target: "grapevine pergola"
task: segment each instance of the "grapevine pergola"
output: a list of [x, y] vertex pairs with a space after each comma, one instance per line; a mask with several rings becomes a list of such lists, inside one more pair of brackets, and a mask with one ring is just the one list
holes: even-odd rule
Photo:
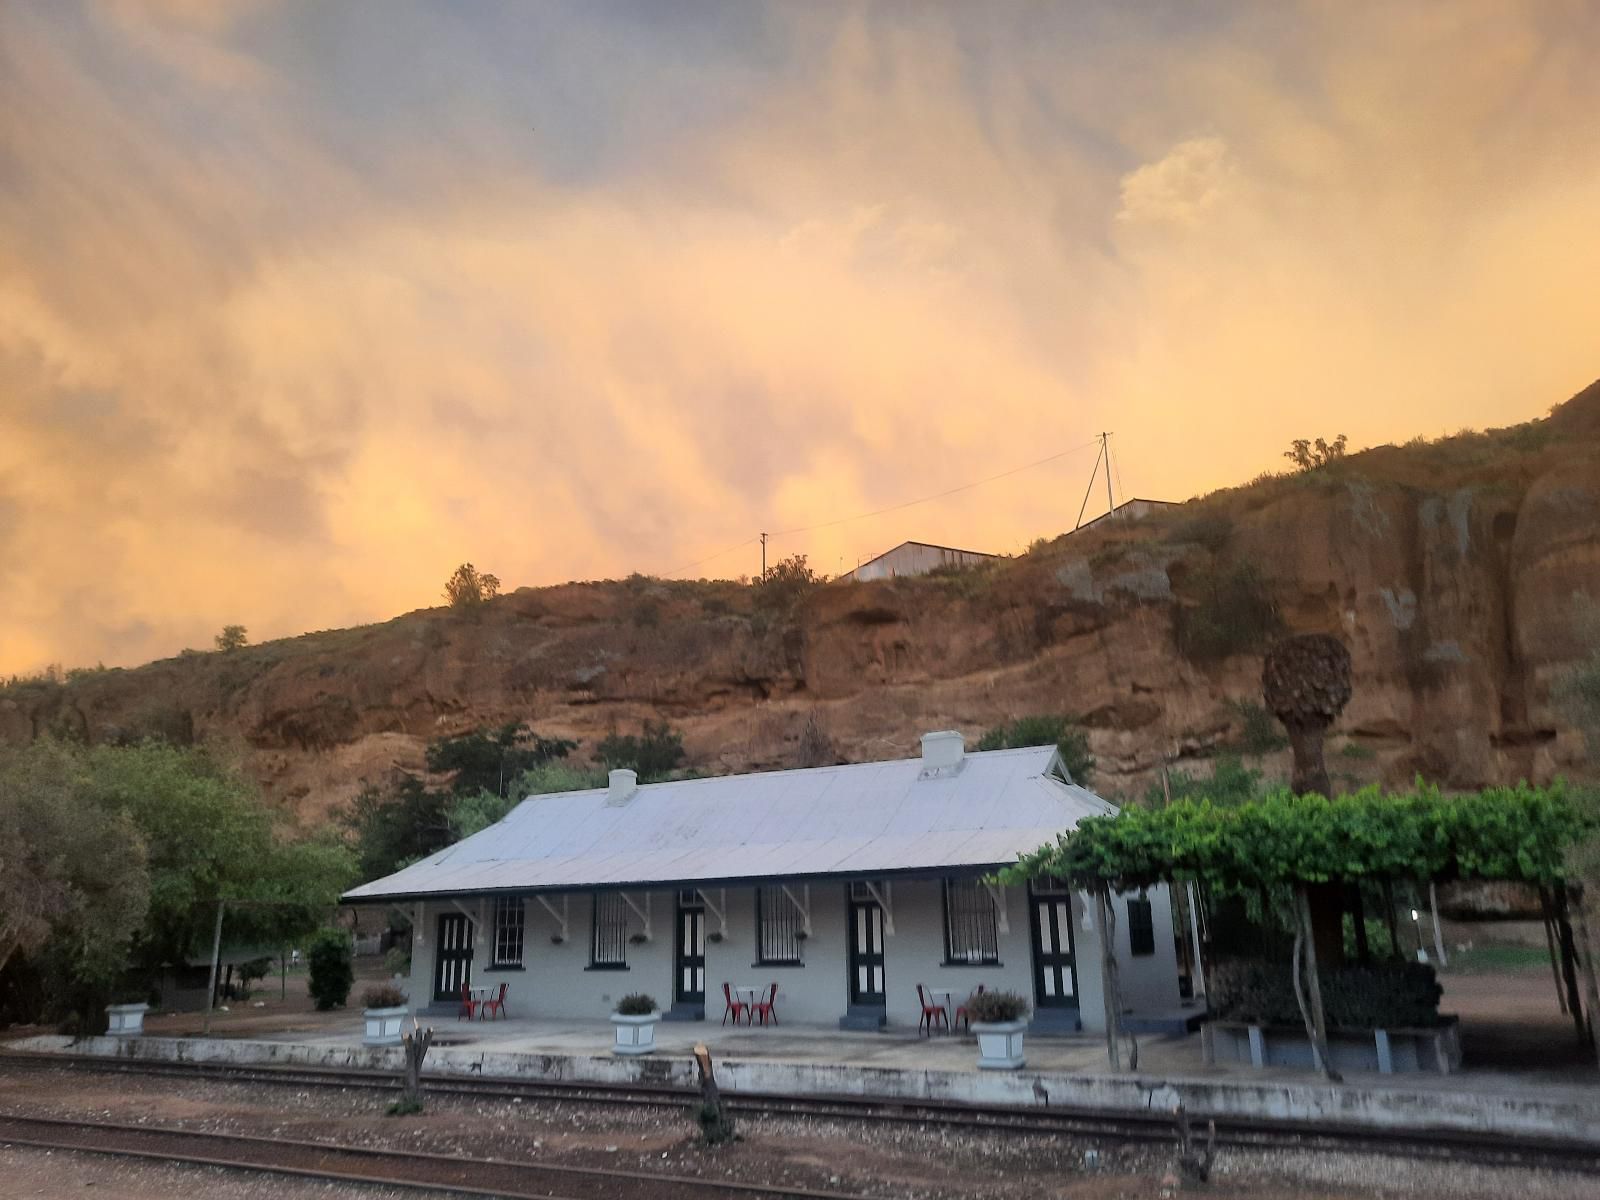
[[[1310, 1037], [1325, 1075], [1336, 1078], [1330, 1069], [1307, 890], [1317, 884], [1409, 881], [1419, 883], [1473, 880], [1525, 882], [1552, 890], [1565, 914], [1569, 882], [1567, 851], [1597, 830], [1595, 816], [1559, 782], [1545, 788], [1522, 784], [1452, 796], [1420, 781], [1408, 792], [1385, 793], [1373, 787], [1335, 799], [1283, 790], [1232, 808], [1204, 800], [1183, 800], [1158, 809], [1128, 807], [1113, 815], [1089, 818], [1002, 873], [1008, 883], [1053, 876], [1095, 895], [1104, 931], [1108, 930], [1110, 895], [1166, 883], [1198, 882], [1253, 889], [1287, 886], [1296, 895], [1294, 977]], [[1116, 966], [1108, 931], [1103, 933], [1108, 1052], [1113, 1068], [1120, 1067]], [[1584, 930], [1590, 1037], [1600, 1031], [1600, 1000]], [[1567, 944], [1568, 990], [1577, 997], [1571, 944]]]

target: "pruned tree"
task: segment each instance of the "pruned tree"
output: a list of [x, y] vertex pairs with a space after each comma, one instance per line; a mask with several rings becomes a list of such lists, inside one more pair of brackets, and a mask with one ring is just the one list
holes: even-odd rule
[[1293, 753], [1292, 789], [1298, 794], [1316, 793], [1329, 796], [1330, 786], [1324, 758], [1324, 742], [1326, 731], [1351, 698], [1351, 656], [1341, 640], [1326, 634], [1304, 634], [1282, 639], [1267, 652], [1263, 668], [1263, 697], [1268, 708], [1286, 728]]
[[470, 609], [499, 595], [500, 581], [492, 574], [478, 571], [472, 563], [466, 561], [457, 568], [445, 585], [444, 595], [452, 607], [458, 609]]

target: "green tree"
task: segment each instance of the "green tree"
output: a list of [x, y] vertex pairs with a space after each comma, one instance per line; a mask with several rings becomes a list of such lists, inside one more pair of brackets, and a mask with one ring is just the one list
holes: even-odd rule
[[806, 554], [797, 554], [778, 561], [766, 569], [765, 573], [755, 581], [757, 607], [770, 610], [787, 610], [792, 608], [815, 587], [827, 579], [809, 567]]
[[600, 742], [597, 748], [597, 757], [609, 769], [629, 768], [636, 771], [641, 782], [657, 781], [666, 777], [681, 763], [685, 755], [682, 733], [663, 721], [657, 722], [646, 719], [640, 735], [623, 735], [613, 732]]
[[1036, 714], [1019, 718], [992, 728], [983, 734], [976, 747], [980, 751], [1049, 745], [1057, 747], [1070, 779], [1081, 786], [1087, 786], [1094, 774], [1095, 762], [1089, 748], [1087, 732], [1062, 715]]
[[492, 574], [478, 572], [471, 562], [460, 564], [446, 584], [444, 595], [452, 607], [459, 610], [473, 608], [498, 595], [501, 582]]
[[472, 835], [502, 820], [525, 798], [536, 795], [587, 790], [607, 786], [606, 772], [602, 769], [582, 767], [562, 761], [551, 761], [533, 767], [523, 772], [511, 785], [504, 796], [483, 790], [471, 795], [457, 797], [450, 802], [446, 816], [454, 837], [459, 839]]
[[567, 739], [542, 737], [526, 724], [512, 722], [491, 730], [478, 730], [437, 740], [428, 746], [425, 753], [427, 768], [432, 774], [450, 774], [450, 791], [459, 796], [486, 791], [504, 795], [512, 781], [528, 770], [566, 755], [578, 745]]
[[309, 973], [308, 990], [317, 1010], [325, 1011], [345, 1004], [354, 982], [352, 941], [349, 933], [342, 929], [327, 927], [317, 931], [309, 943], [307, 957]]
[[389, 875], [405, 865], [443, 849], [454, 840], [448, 813], [453, 798], [448, 791], [430, 789], [419, 777], [398, 771], [388, 785], [371, 785], [361, 791], [343, 815], [342, 821], [354, 842], [358, 876], [365, 881]]
[[1320, 437], [1313, 439], [1294, 439], [1284, 456], [1292, 461], [1301, 472], [1313, 471], [1344, 457], [1347, 446], [1347, 436], [1340, 433], [1331, 443]]
[[248, 643], [247, 631], [245, 626], [237, 624], [230, 624], [223, 627], [222, 631], [214, 640], [217, 651], [230, 651], [245, 647]]
[[1263, 794], [1263, 772], [1247, 766], [1238, 755], [1229, 754], [1220, 756], [1213, 762], [1211, 776], [1198, 776], [1182, 770], [1169, 770], [1166, 788], [1158, 781], [1150, 785], [1145, 794], [1145, 805], [1151, 808], [1163, 807], [1168, 801], [1168, 791], [1172, 802], [1206, 799], [1219, 806], [1233, 807], [1258, 798]]

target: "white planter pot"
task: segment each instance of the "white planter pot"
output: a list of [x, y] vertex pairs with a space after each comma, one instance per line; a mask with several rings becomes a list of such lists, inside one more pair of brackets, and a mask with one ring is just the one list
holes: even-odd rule
[[990, 1023], [972, 1022], [971, 1029], [978, 1041], [980, 1055], [978, 1065], [981, 1069], [1012, 1070], [1020, 1069], [1024, 1064], [1024, 1036], [1026, 1021], [1018, 1021]]
[[143, 1021], [149, 1005], [141, 1003], [111, 1005], [107, 1007], [109, 1019], [107, 1035], [113, 1037], [137, 1037], [143, 1035]]
[[401, 1045], [403, 1024], [409, 1009], [403, 1005], [394, 1007], [364, 1009], [365, 1027], [364, 1044], [371, 1046]]
[[655, 1049], [655, 1030], [661, 1018], [661, 1013], [638, 1015], [625, 1015], [613, 1013], [611, 1017], [615, 1034], [614, 1053], [618, 1055], [633, 1056], [648, 1054]]

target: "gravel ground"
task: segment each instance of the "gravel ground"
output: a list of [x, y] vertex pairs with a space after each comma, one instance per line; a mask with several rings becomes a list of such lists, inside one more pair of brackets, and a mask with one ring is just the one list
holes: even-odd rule
[[[368, 1091], [279, 1087], [72, 1070], [18, 1071], [0, 1067], [0, 1110], [23, 1115], [60, 1116], [348, 1144], [627, 1168], [844, 1190], [906, 1200], [1029, 1200], [1041, 1197], [1105, 1200], [1175, 1194], [1168, 1151], [1057, 1137], [1005, 1135], [851, 1121], [766, 1117], [743, 1119], [739, 1144], [711, 1151], [695, 1142], [687, 1113], [661, 1108], [622, 1109], [560, 1102], [484, 1101], [439, 1096], [422, 1117], [395, 1119], [382, 1116], [386, 1099]], [[1600, 1195], [1595, 1179], [1548, 1171], [1458, 1166], [1346, 1153], [1229, 1151], [1219, 1153], [1209, 1196], [1242, 1200], [1334, 1200], [1398, 1196], [1424, 1200], [1574, 1200]], [[105, 1173], [108, 1184], [136, 1168], [113, 1160], [90, 1162], [87, 1156], [66, 1156], [74, 1172]], [[0, 1178], [0, 1196], [60, 1194], [80, 1190], [65, 1177], [57, 1190], [7, 1191], [33, 1175]], [[261, 1195], [300, 1196], [287, 1182], [240, 1176], [239, 1186], [272, 1188]], [[384, 1195], [383, 1189], [311, 1189], [305, 1195]], [[193, 1187], [171, 1187], [166, 1191], [128, 1191], [129, 1197], [182, 1194]], [[199, 1195], [254, 1196], [255, 1191], [215, 1192], [203, 1187]], [[94, 1187], [98, 1197], [120, 1195]]]

